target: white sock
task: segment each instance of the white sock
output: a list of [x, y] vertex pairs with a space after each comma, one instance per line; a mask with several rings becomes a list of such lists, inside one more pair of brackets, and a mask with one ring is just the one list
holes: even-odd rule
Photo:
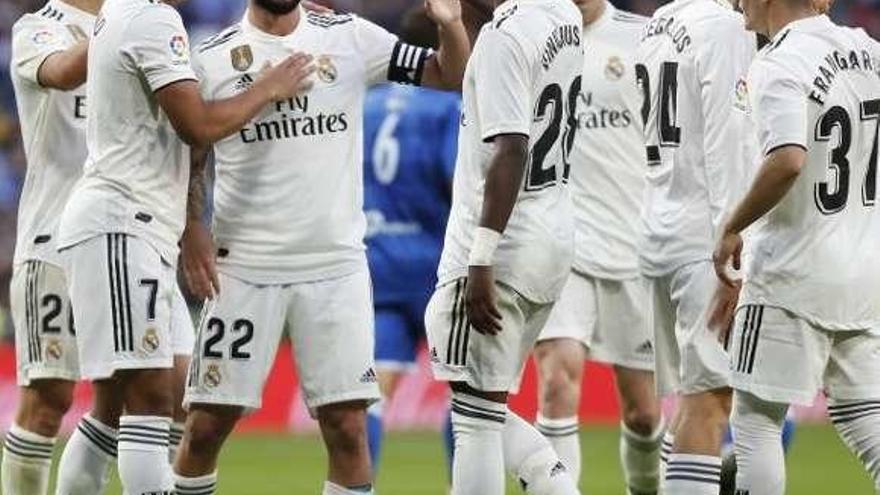
[[553, 419], [547, 418], [539, 413], [535, 423], [537, 430], [547, 438], [567, 469], [571, 477], [576, 484], [580, 482], [581, 466], [581, 449], [579, 433], [579, 420], [577, 416], [567, 418]]
[[718, 495], [720, 488], [721, 457], [700, 455], [677, 453], [672, 453], [669, 458], [662, 492], [666, 495]]
[[452, 393], [452, 422], [455, 435], [455, 454], [453, 464], [453, 495], [503, 495], [505, 491], [505, 475], [502, 432], [505, 424], [507, 410], [506, 405], [459, 393]]
[[668, 428], [662, 439], [660, 455], [659, 476], [661, 483], [665, 478], [666, 468], [668, 463], [669, 457], [672, 453], [675, 441], [675, 436]]
[[111, 465], [115, 462], [117, 455], [117, 431], [105, 425], [90, 415], [82, 417], [76, 429], [67, 442], [59, 464], [56, 495], [94, 495], [103, 493], [108, 483]]
[[173, 466], [179, 446], [182, 440], [184, 434], [185, 426], [183, 423], [175, 422], [171, 424], [169, 432], [169, 456], [168, 460], [170, 465]]
[[624, 480], [631, 495], [641, 495], [656, 494], [660, 485], [660, 452], [665, 430], [665, 422], [661, 420], [654, 432], [646, 436], [630, 430], [626, 424], [621, 423], [620, 454]]
[[174, 487], [173, 474], [168, 459], [169, 433], [171, 418], [154, 416], [127, 416], [120, 417], [120, 426], [118, 436], [118, 471], [125, 493], [129, 495], [172, 495]]
[[788, 407], [786, 404], [769, 403], [749, 394], [737, 391], [735, 395], [735, 402], [731, 420], [731, 424], [736, 432], [734, 445], [737, 464], [736, 484], [738, 493], [741, 491], [750, 495], [783, 495], [786, 491], [785, 462], [783, 448], [780, 438]]
[[0, 464], [1, 492], [7, 495], [45, 495], [48, 489], [52, 458], [55, 439], [46, 437], [23, 429], [13, 424], [7, 432], [4, 443], [2, 464]]
[[322, 495], [373, 495], [374, 493], [372, 486], [367, 486], [356, 488], [347, 488], [329, 481], [325, 481], [322, 493]]
[[566, 466], [547, 438], [534, 427], [511, 411], [507, 411], [507, 419], [503, 431], [504, 460], [507, 471], [518, 478], [524, 490], [531, 495], [580, 495], [577, 487]]
[[216, 471], [207, 475], [196, 477], [186, 477], [176, 474], [174, 475], [175, 481], [175, 495], [211, 495], [215, 494], [218, 475]]
[[880, 401], [848, 401], [829, 399], [829, 416], [843, 441], [862, 463], [874, 482], [875, 490], [880, 494]]

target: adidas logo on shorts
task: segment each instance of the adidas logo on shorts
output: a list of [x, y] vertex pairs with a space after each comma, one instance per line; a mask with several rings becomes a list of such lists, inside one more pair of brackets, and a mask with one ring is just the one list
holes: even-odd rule
[[360, 383], [377, 383], [377, 377], [376, 373], [373, 368], [369, 368], [360, 378]]
[[432, 363], [440, 363], [440, 361], [437, 350], [434, 346], [433, 348], [432, 346], [430, 354], [430, 359]]
[[558, 461], [553, 467], [550, 472], [549, 477], [552, 478], [568, 471], [564, 464], [560, 461]]
[[652, 342], [649, 339], [636, 348], [636, 352], [640, 354], [653, 354], [654, 350]]

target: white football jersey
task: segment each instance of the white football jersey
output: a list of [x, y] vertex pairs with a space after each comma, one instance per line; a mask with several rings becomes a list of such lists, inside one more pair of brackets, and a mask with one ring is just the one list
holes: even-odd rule
[[576, 222], [574, 271], [591, 276], [606, 279], [628, 279], [639, 276], [638, 248], [641, 220], [640, 214], [644, 187], [645, 163], [643, 124], [641, 115], [642, 97], [636, 84], [635, 69], [635, 52], [647, 18], [618, 10], [608, 2], [602, 16], [584, 29], [585, 54], [582, 91], [577, 114], [578, 129], [571, 157], [572, 166], [571, 189]]
[[408, 46], [379, 26], [353, 15], [317, 15], [300, 10], [301, 19], [293, 34], [275, 37], [258, 29], [247, 18], [203, 43], [193, 53], [204, 96], [211, 99], [231, 97], [247, 89], [266, 63], [277, 63], [298, 50], [313, 55], [318, 69], [310, 92], [269, 106], [237, 133], [215, 144], [216, 172], [214, 203], [214, 230], [220, 268], [225, 272], [254, 283], [291, 283], [333, 278], [361, 270], [365, 262], [363, 238], [367, 227], [363, 209], [363, 105], [368, 86], [385, 81], [418, 83], [431, 50]]
[[50, 0], [39, 12], [25, 15], [17, 21], [12, 30], [12, 56], [10, 73], [15, 91], [27, 165], [27, 170], [18, 210], [17, 239], [15, 254], [15, 263], [35, 259], [59, 265], [57, 250], [57, 232], [60, 217], [73, 185], [80, 176], [86, 156], [86, 102], [85, 85], [70, 91], [61, 91], [42, 87], [38, 80], [38, 69], [50, 55], [70, 48], [88, 39], [94, 26], [95, 16], [59, 0]]
[[453, 192], [453, 202], [438, 274], [440, 285], [467, 275], [469, 252], [481, 214], [486, 174], [494, 154], [493, 137], [504, 134], [521, 134], [529, 137], [530, 155], [521, 190], [495, 256], [494, 271], [497, 280], [510, 286], [533, 302], [544, 303], [556, 300], [571, 269], [573, 254], [573, 213], [567, 180], [570, 170], [570, 153], [577, 128], [577, 104], [580, 98], [584, 56], [582, 42], [582, 15], [570, 0], [509, 0], [496, 9], [493, 20], [482, 29], [467, 67], [464, 84], [463, 114]]
[[727, 0], [676, 0], [658, 9], [645, 28], [638, 52], [639, 63], [637, 75], [646, 101], [646, 139], [647, 179], [643, 209], [643, 242], [640, 252], [642, 272], [650, 276], [663, 276], [687, 263], [710, 260], [716, 239], [726, 215], [745, 192], [758, 158], [754, 134], [748, 125], [746, 81], [748, 68], [756, 52], [757, 37], [745, 30], [743, 17], [734, 11]]
[[97, 21], [89, 50], [87, 95], [89, 103], [87, 130], [88, 155], [82, 177], [76, 185], [64, 212], [61, 223], [59, 248], [65, 248], [104, 233], [125, 233], [145, 239], [170, 263], [176, 263], [178, 242], [184, 226], [189, 170], [189, 158], [186, 148], [157, 102], [154, 92], [170, 84], [184, 80], [196, 80], [190, 65], [188, 39], [180, 16], [174, 8], [158, 0], [106, 0]]
[[880, 46], [860, 29], [836, 26], [825, 16], [816, 16], [788, 24], [759, 55], [749, 73], [751, 107], [762, 150], [765, 155], [782, 146], [793, 145], [807, 149], [807, 160], [791, 190], [757, 227], [746, 247], [751, 251], [741, 304], [763, 304], [782, 308], [828, 330], [874, 329], [880, 321], [880, 205], [878, 201], [878, 153], [880, 138]]

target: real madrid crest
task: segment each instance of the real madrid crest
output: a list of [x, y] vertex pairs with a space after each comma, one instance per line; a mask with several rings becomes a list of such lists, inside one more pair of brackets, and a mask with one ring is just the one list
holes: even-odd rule
[[604, 72], [607, 79], [614, 81], [620, 80], [624, 76], [625, 72], [625, 66], [623, 62], [619, 56], [613, 56], [609, 58]]
[[323, 82], [329, 84], [335, 82], [338, 76], [338, 73], [337, 69], [333, 63], [332, 58], [328, 55], [321, 55], [316, 62], [318, 78]]
[[56, 339], [50, 339], [47, 344], [46, 349], [46, 355], [48, 359], [55, 360], [60, 360], [63, 356], [63, 349], [62, 345], [60, 341]]
[[154, 328], [150, 328], [146, 330], [146, 331], [142, 339], [142, 345], [144, 349], [147, 353], [152, 353], [159, 349], [160, 342], [159, 337], [157, 332]]
[[253, 53], [250, 45], [241, 45], [231, 50], [231, 62], [233, 67], [240, 72], [245, 72], [253, 65]]
[[208, 367], [204, 375], [204, 383], [210, 388], [214, 388], [220, 385], [222, 381], [222, 376], [219, 369], [219, 366], [215, 364], [208, 365]]

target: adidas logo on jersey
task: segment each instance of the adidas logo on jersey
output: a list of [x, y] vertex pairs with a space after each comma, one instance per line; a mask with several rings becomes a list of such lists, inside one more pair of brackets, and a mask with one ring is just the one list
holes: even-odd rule
[[567, 468], [565, 466], [562, 461], [558, 461], [553, 467], [550, 472], [549, 477], [552, 478], [557, 476], [563, 473], [567, 472]]
[[377, 377], [376, 373], [373, 368], [370, 368], [362, 375], [359, 381], [361, 383], [377, 383]]
[[653, 354], [654, 352], [653, 343], [649, 340], [643, 343], [636, 348], [636, 352], [640, 354]]
[[249, 74], [245, 74], [234, 84], [234, 91], [238, 93], [244, 92], [248, 90], [252, 85], [254, 81], [253, 77]]

